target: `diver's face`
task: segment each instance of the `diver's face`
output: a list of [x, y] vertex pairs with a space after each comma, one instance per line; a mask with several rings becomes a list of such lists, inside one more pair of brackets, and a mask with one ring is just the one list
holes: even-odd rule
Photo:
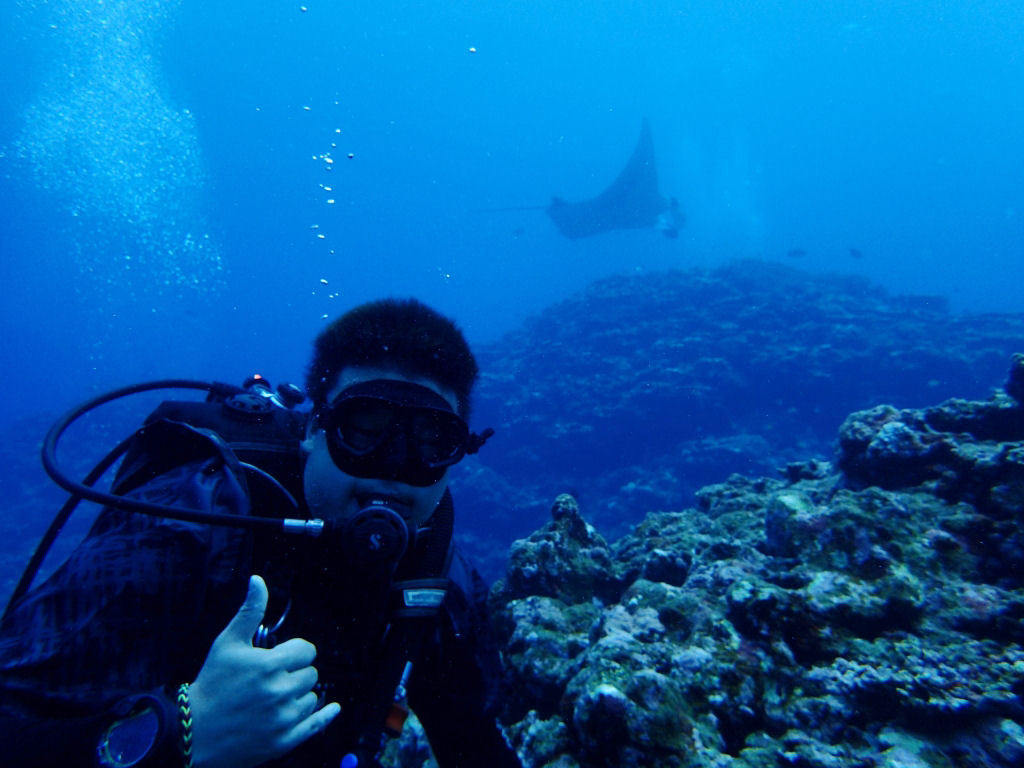
[[[327, 521], [344, 519], [357, 513], [370, 498], [386, 497], [392, 500], [413, 529], [425, 521], [437, 506], [448, 484], [448, 473], [446, 469], [438, 481], [429, 486], [415, 486], [398, 480], [377, 478], [361, 478], [343, 472], [332, 459], [324, 429], [314, 423], [304, 445], [308, 455], [304, 471], [304, 488], [306, 500], [312, 514]], [[343, 369], [327, 397], [327, 402], [331, 404], [340, 393], [356, 384], [383, 379], [412, 383], [428, 388], [442, 397], [455, 411], [458, 403], [454, 392], [442, 387], [431, 379], [406, 377], [391, 370], [368, 366], [351, 366]]]

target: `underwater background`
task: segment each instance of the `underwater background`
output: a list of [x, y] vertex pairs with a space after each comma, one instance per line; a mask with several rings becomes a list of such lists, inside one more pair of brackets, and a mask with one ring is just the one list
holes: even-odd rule
[[[25, 0], [5, 3], [0, 21], [0, 174], [3, 358], [8, 376], [2, 419], [70, 403], [92, 389], [167, 374], [235, 379], [255, 368], [278, 380], [301, 380], [313, 333], [349, 306], [383, 294], [414, 294], [456, 316], [474, 342], [493, 340], [548, 304], [606, 275], [719, 264], [736, 257], [792, 260], [806, 270], [860, 273], [897, 292], [945, 295], [957, 311], [1017, 310], [1024, 263], [1024, 62], [1020, 56], [1024, 9], [1015, 2], [659, 2], [263, 2]], [[547, 204], [554, 193], [573, 201], [593, 196], [609, 183], [628, 157], [645, 116], [652, 126], [663, 194], [677, 196], [688, 221], [676, 241], [652, 231], [627, 231], [575, 242], [562, 238], [541, 211], [492, 213], [489, 208]]]
[[[581, 660], [606, 637], [663, 636], [635, 607], [653, 588], [635, 586], [637, 573], [676, 590], [701, 562], [649, 564], [632, 542], [660, 524], [676, 532], [664, 539], [712, 562], [757, 557], [745, 536], [783, 507], [803, 520], [828, 506], [839, 432], [849, 414], [883, 404], [919, 410], [956, 396], [980, 402], [1005, 383], [1011, 354], [1024, 351], [1024, 6], [1014, 2], [708, 2], [602, 0], [547, 2], [199, 2], [195, 0], [7, 0], [0, 8], [0, 362], [6, 375], [0, 415], [0, 592], [4, 599], [63, 495], [43, 475], [37, 452], [49, 424], [68, 407], [108, 389], [147, 379], [186, 377], [239, 383], [256, 370], [274, 381], [302, 382], [314, 334], [353, 305], [385, 295], [414, 295], [456, 318], [478, 351], [483, 371], [473, 427], [498, 429], [489, 445], [452, 472], [463, 545], [491, 580], [505, 575], [509, 545], [550, 521], [553, 500], [564, 492], [608, 540], [624, 539], [597, 569], [615, 575], [603, 619], [592, 605], [558, 621], [541, 600], [588, 601], [508, 580], [496, 596], [521, 697], [505, 715], [518, 747], [538, 759], [646, 765], [644, 744], [672, 764], [723, 764], [752, 748], [751, 764], [789, 747], [772, 741], [783, 723], [849, 721], [849, 712], [813, 701], [767, 715], [761, 688], [690, 713], [708, 744], [664, 744], [642, 729], [662, 715], [615, 724], [616, 701], [599, 696], [609, 679], [572, 677], [587, 665], [553, 671], [515, 656], [515, 635], [546, 629], [575, 641], [550, 653]], [[900, 600], [867, 617], [870, 638], [821, 639], [835, 606], [766, 608], [762, 592], [674, 596], [736, 626], [750, 680], [792, 679], [825, 659], [854, 659], [876, 635], [909, 631], [883, 618], [927, 601], [899, 579]], [[542, 211], [554, 194], [576, 202], [600, 194], [628, 160], [645, 118], [651, 124], [661, 194], [677, 198], [686, 222], [674, 240], [650, 227], [567, 240]], [[1008, 670], [1023, 666], [1018, 554], [958, 553], [954, 579], [981, 580], [988, 620], [972, 660], [996, 653], [983, 643], [997, 640]], [[82, 475], [161, 399], [146, 396], [110, 406], [70, 432], [61, 456]], [[817, 673], [823, 701], [839, 698], [915, 728], [936, 714], [911, 702], [912, 716], [880, 705], [894, 674], [864, 693], [832, 669]], [[634, 672], [674, 665], [681, 676], [702, 665], [690, 623], [672, 624], [661, 607], [662, 628], [690, 655], [671, 663], [617, 647], [609, 656]], [[1000, 695], [977, 705], [982, 714], [1022, 724], [1020, 670], [985, 684]], [[830, 509], [855, 528], [867, 509], [921, 509], [922, 519], [946, 519], [927, 503], [857, 498]], [[1024, 474], [998, 475], [1000, 523], [1021, 529]], [[973, 762], [943, 753], [954, 764], [1014, 764], [1020, 754], [990, 746], [1024, 734], [999, 723]], [[796, 627], [817, 639], [786, 662], [759, 662], [757, 643], [773, 648]], [[850, 545], [851, 579], [867, 579], [859, 553], [901, 538], [875, 532]], [[791, 556], [787, 523], [765, 533], [771, 557]], [[876, 764], [943, 766], [900, 742], [902, 752]], [[733, 474], [806, 484], [795, 501], [769, 482], [747, 486]], [[756, 573], [795, 594], [820, 577]], [[832, 726], [807, 738], [831, 744], [870, 740]], [[736, 525], [703, 521], [721, 502], [742, 513]], [[845, 557], [814, 541], [815, 568], [826, 570]], [[58, 557], [89, 522], [85, 512], [54, 552]], [[711, 535], [736, 537], [724, 550], [694, 542]], [[707, 703], [708, 691], [672, 690], [671, 697]], [[946, 658], [932, 649], [917, 668], [940, 668]], [[1024, 441], [1013, 429], [977, 440]], [[616, 749], [586, 734], [620, 733]], [[942, 503], [976, 503], [975, 497], [946, 493]], [[947, 584], [939, 591], [951, 605], [963, 594]], [[978, 533], [950, 523], [952, 537]]]

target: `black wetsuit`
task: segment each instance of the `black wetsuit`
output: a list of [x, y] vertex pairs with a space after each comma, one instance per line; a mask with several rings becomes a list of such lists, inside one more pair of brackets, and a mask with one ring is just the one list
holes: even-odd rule
[[[243, 603], [250, 573], [263, 574], [271, 591], [266, 622], [269, 626], [290, 601], [291, 605], [276, 640], [303, 637], [317, 646], [316, 665], [326, 699], [340, 702], [343, 711], [328, 728], [286, 756], [265, 765], [336, 768], [366, 726], [365, 712], [374, 686], [373, 672], [381, 662], [381, 639], [389, 623], [386, 589], [349, 571], [328, 548], [302, 550], [304, 542], [290, 543], [284, 552], [273, 540], [235, 529], [202, 525], [107, 509], [65, 564], [11, 609], [0, 627], [0, 755], [5, 766], [95, 766], [97, 745], [119, 701], [144, 692], [157, 696], [171, 725], [167, 743], [147, 766], [181, 766], [174, 739], [178, 721], [174, 693], [180, 683], [194, 680], [211, 645]], [[438, 616], [431, 619], [409, 682], [409, 704], [422, 723], [441, 767], [521, 765], [500, 734], [491, 710], [499, 658], [487, 639], [485, 609], [486, 585], [457, 557], [449, 570], [448, 592]], [[225, 467], [224, 457], [214, 450], [210, 456], [175, 467], [130, 492], [149, 501], [236, 514], [253, 512], [244, 483]], [[414, 547], [399, 566], [395, 577], [415, 575], [417, 553]]]

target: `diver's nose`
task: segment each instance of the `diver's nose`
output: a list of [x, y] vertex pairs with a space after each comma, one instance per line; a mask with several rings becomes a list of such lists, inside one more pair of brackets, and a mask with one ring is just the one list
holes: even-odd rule
[[399, 433], [389, 442], [387, 456], [387, 462], [389, 469], [388, 478], [397, 480], [411, 453], [412, 448], [409, 437]]

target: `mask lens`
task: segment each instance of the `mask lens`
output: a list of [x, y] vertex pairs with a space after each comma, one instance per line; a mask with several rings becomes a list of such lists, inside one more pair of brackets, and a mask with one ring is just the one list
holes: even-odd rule
[[469, 433], [467, 424], [454, 412], [434, 406], [435, 401], [448, 408], [447, 404], [431, 390], [415, 385], [388, 381], [355, 386], [364, 389], [384, 383], [393, 390], [401, 383], [404, 387], [394, 393], [402, 398], [399, 402], [384, 394], [346, 390], [320, 415], [332, 459], [341, 470], [356, 477], [392, 479], [421, 487], [432, 485], [443, 477], [445, 469], [463, 458]]
[[455, 463], [463, 457], [468, 430], [464, 422], [453, 414], [431, 409], [419, 409], [408, 419], [408, 437], [410, 445], [420, 463], [430, 466], [445, 466]]
[[387, 439], [396, 423], [396, 406], [388, 401], [370, 397], [356, 397], [346, 399], [336, 405], [331, 412], [331, 426], [341, 444], [347, 449], [358, 455], [364, 455], [380, 445]]

